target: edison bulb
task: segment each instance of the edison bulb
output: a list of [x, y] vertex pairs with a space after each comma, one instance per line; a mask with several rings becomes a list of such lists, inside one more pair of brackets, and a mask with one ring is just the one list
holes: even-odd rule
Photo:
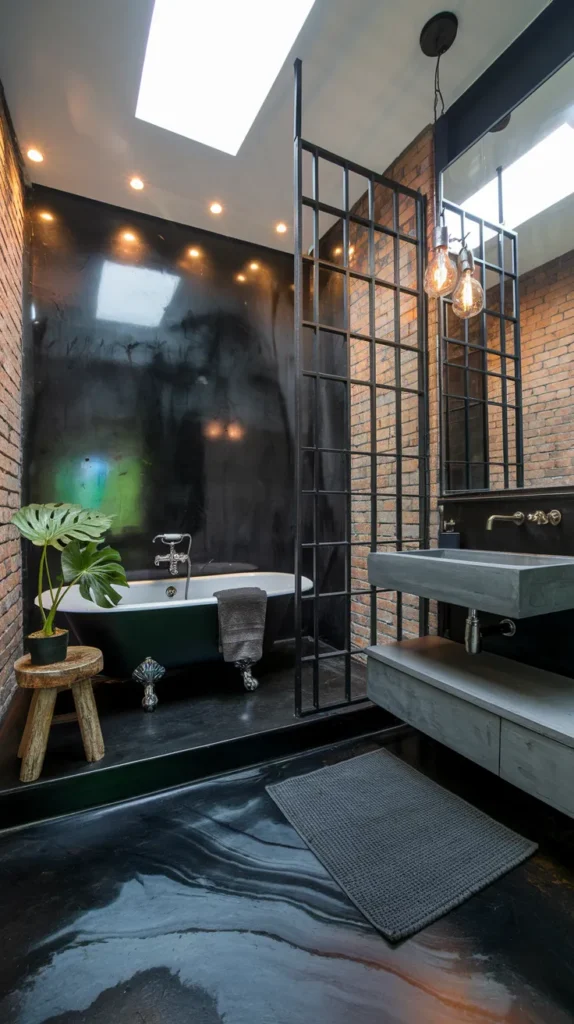
[[480, 313], [484, 304], [484, 294], [483, 289], [480, 283], [473, 275], [473, 271], [469, 268], [461, 273], [459, 281], [453, 293], [452, 300], [453, 313], [458, 317], [463, 319], [467, 319]]
[[427, 267], [424, 278], [424, 289], [429, 296], [435, 298], [449, 294], [455, 286], [457, 279], [457, 269], [448, 252], [448, 247], [440, 246], [434, 250], [432, 257]]
[[447, 227], [443, 225], [438, 225], [433, 232], [432, 254], [424, 276], [424, 289], [429, 296], [435, 298], [449, 294], [455, 286], [458, 274], [456, 267], [449, 254], [449, 236]]

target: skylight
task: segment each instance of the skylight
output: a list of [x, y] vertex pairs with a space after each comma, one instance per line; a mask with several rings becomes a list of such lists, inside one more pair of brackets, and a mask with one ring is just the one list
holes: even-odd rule
[[[513, 230], [574, 192], [574, 128], [565, 122], [502, 171], [502, 177], [505, 226]], [[498, 189], [496, 176], [461, 204], [464, 210], [494, 223], [498, 223]], [[467, 227], [470, 231], [469, 242], [473, 249], [479, 245], [479, 229], [469, 222]], [[497, 233], [487, 228], [484, 236], [486, 242]], [[449, 226], [453, 233], [457, 235], [458, 217]]]
[[113, 321], [137, 326], [156, 327], [160, 324], [166, 309], [172, 299], [180, 279], [179, 276], [145, 268], [104, 261], [102, 269], [97, 299], [96, 318], [100, 320]]
[[230, 154], [236, 155], [314, 4], [313, 0], [165, 0], [155, 0], [145, 57], [136, 111], [137, 118]]

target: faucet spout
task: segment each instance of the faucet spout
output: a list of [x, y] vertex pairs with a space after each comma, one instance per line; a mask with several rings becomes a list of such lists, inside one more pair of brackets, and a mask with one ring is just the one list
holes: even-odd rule
[[501, 521], [512, 522], [518, 526], [522, 525], [525, 520], [525, 516], [523, 512], [518, 511], [510, 515], [492, 515], [487, 519], [486, 526], [486, 531], [492, 531], [495, 522], [503, 522]]

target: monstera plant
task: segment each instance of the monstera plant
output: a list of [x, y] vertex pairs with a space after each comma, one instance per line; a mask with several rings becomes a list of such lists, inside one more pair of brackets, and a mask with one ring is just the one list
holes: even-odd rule
[[[20, 509], [11, 520], [23, 537], [42, 549], [39, 564], [37, 602], [42, 619], [42, 628], [28, 636], [27, 643], [33, 664], [49, 664], [66, 659], [68, 631], [55, 627], [54, 622], [58, 607], [72, 586], [78, 585], [82, 597], [104, 608], [114, 607], [122, 597], [113, 586], [127, 586], [126, 576], [119, 553], [111, 547], [100, 547], [103, 536], [112, 524], [113, 517], [75, 504], [52, 503], [48, 504], [31, 504]], [[48, 548], [53, 548], [61, 554], [61, 572], [53, 580], [48, 559]], [[49, 608], [44, 607], [46, 596], [45, 587], [49, 594]]]

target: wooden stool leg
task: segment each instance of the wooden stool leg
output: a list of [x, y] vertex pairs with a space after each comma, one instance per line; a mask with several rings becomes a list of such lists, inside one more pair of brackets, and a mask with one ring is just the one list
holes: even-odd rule
[[86, 759], [91, 762], [98, 761], [104, 757], [105, 749], [92, 687], [92, 680], [88, 679], [73, 685], [72, 690], [84, 747]]
[[25, 754], [29, 741], [33, 718], [39, 690], [33, 690], [32, 697], [29, 707], [25, 725], [17, 754], [18, 758], [23, 758]]
[[23, 752], [20, 778], [21, 782], [31, 782], [39, 778], [42, 770], [57, 693], [57, 688], [51, 689], [40, 689], [35, 691], [25, 730], [26, 742], [26, 748]]

